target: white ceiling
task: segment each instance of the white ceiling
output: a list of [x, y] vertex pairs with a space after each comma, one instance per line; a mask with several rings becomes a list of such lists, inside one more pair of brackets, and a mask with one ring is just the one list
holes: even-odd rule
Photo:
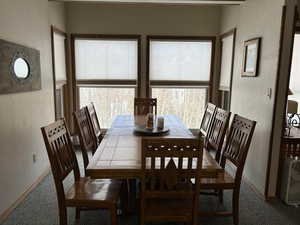
[[55, 1], [74, 2], [93, 2], [120, 3], [153, 3], [160, 4], [158, 3], [165, 4], [223, 4], [221, 5], [228, 4], [240, 4], [245, 2], [245, 0], [48, 0], [51, 1]]

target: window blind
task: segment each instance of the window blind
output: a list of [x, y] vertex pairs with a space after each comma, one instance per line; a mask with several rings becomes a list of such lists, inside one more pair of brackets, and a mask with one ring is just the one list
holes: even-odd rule
[[65, 37], [61, 35], [54, 32], [53, 36], [54, 40], [54, 55], [55, 75], [56, 81], [66, 81], [66, 64], [65, 41]]
[[233, 53], [234, 39], [234, 35], [232, 34], [222, 39], [222, 48], [221, 67], [220, 82], [219, 89], [222, 90], [229, 91], [230, 89], [231, 78], [232, 68]]
[[180, 41], [154, 40], [150, 40], [150, 50], [149, 54], [150, 59], [149, 63], [150, 63], [149, 67], [150, 77], [151, 80], [190, 81], [209, 81], [210, 77], [211, 69], [212, 47], [212, 41]]
[[76, 79], [137, 79], [138, 48], [138, 44], [136, 40], [96, 40], [76, 39], [75, 42], [75, 55], [76, 75]]

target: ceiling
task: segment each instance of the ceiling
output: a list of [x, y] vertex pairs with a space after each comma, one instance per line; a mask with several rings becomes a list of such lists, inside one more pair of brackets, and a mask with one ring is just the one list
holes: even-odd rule
[[227, 4], [232, 5], [237, 5], [241, 4], [245, 2], [245, 0], [48, 0], [51, 1], [71, 2], [93, 2], [112, 3], [132, 3], [136, 4], [140, 3], [165, 4], [192, 4], [196, 5], [205, 4], [214, 4], [223, 5]]

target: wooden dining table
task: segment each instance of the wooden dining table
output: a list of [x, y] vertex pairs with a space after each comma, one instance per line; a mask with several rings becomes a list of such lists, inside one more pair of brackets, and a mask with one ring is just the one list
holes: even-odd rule
[[[134, 130], [137, 125], [145, 124], [145, 116], [119, 115], [113, 122], [111, 127], [107, 132], [95, 153], [91, 159], [86, 171], [88, 176], [95, 178], [137, 179], [142, 177], [141, 160], [141, 141], [142, 137], [135, 134]], [[169, 128], [169, 133], [162, 137], [169, 138], [196, 138], [186, 127], [176, 115], [163, 115], [165, 127]], [[210, 154], [204, 149], [203, 154], [203, 159], [201, 176], [206, 177], [216, 177], [224, 175], [224, 171]]]

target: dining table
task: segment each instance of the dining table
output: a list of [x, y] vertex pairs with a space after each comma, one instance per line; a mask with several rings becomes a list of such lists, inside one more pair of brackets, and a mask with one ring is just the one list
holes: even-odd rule
[[[145, 124], [146, 116], [122, 115], [118, 115], [113, 122], [110, 129], [108, 129], [103, 139], [92, 157], [86, 170], [87, 176], [97, 179], [105, 178], [126, 179], [138, 179], [142, 177], [141, 158], [141, 141], [144, 136], [137, 135], [134, 131], [136, 127], [142, 124]], [[164, 119], [164, 126], [169, 129], [169, 132], [159, 138], [195, 138], [191, 131], [187, 128], [177, 116], [173, 115], [161, 115]], [[222, 176], [224, 175], [224, 170], [208, 152], [203, 148], [203, 158], [201, 174], [202, 177], [207, 177], [212, 178]]]

